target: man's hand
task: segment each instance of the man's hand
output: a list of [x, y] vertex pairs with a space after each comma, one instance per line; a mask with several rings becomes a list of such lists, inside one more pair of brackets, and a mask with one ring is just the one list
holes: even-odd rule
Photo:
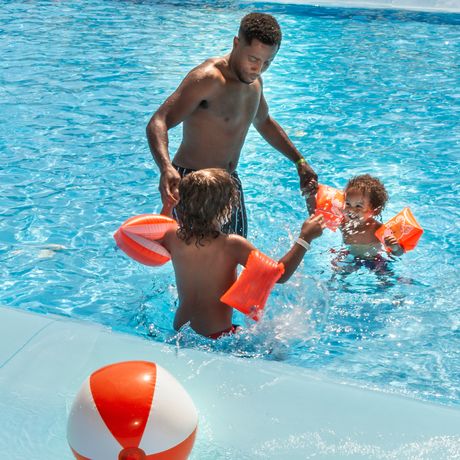
[[178, 189], [181, 178], [179, 174], [173, 167], [169, 167], [162, 172], [160, 178], [159, 190], [161, 194], [161, 197], [163, 205], [163, 209], [171, 210], [175, 206], [176, 206], [179, 200], [179, 191]]
[[309, 166], [307, 162], [302, 161], [297, 168], [299, 176], [300, 182], [300, 188], [303, 196], [305, 196], [306, 200], [307, 209], [310, 215], [314, 213], [316, 208], [316, 194], [318, 187], [318, 183], [317, 181], [318, 177], [314, 170]]
[[302, 192], [302, 195], [309, 195], [317, 193], [318, 183], [318, 177], [316, 173], [306, 161], [301, 161], [297, 166], [297, 170], [299, 175], [300, 183], [300, 188]]

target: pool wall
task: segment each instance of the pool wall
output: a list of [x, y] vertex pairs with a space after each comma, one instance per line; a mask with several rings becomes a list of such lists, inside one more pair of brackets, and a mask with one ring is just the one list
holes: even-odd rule
[[0, 450], [10, 460], [72, 459], [66, 440], [66, 422], [73, 400], [82, 382], [95, 370], [107, 364], [127, 360], [148, 360], [156, 362], [174, 375], [190, 394], [199, 412], [199, 431], [191, 458], [203, 460], [234, 459], [336, 459], [340, 458], [443, 459], [457, 458], [460, 453], [460, 410], [401, 397], [362, 389], [345, 382], [335, 382], [322, 375], [281, 363], [238, 358], [222, 354], [183, 349], [115, 332], [97, 325], [70, 320], [50, 315], [39, 315], [1, 307], [0, 312]]
[[460, 0], [334, 0], [317, 0], [313, 1], [295, 0], [248, 0], [248, 3], [273, 3], [302, 4], [316, 6], [350, 7], [365, 8], [380, 8], [403, 9], [432, 12], [460, 12]]

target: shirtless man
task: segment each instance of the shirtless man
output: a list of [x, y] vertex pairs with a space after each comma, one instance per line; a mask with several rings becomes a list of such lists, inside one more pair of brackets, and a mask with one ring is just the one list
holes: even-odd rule
[[[269, 114], [268, 106], [263, 94], [262, 73], [267, 70], [279, 50], [281, 39], [281, 30], [275, 18], [268, 14], [250, 13], [242, 19], [237, 37], [233, 37], [233, 50], [226, 56], [208, 59], [190, 72], [176, 89], [159, 108], [148, 123], [146, 131], [151, 152], [161, 174], [159, 188], [163, 204], [163, 213], [170, 215], [178, 200], [178, 187], [181, 177], [193, 171], [206, 168], [221, 168], [230, 172], [236, 181], [240, 192], [240, 203], [234, 210], [230, 222], [222, 228], [224, 232], [247, 236], [247, 222], [241, 183], [236, 172], [239, 157], [251, 122], [267, 142], [296, 164], [302, 192], [310, 196], [317, 188], [317, 175], [293, 144], [280, 126]], [[168, 130], [183, 122], [183, 136], [181, 144], [172, 162], [168, 150]]]

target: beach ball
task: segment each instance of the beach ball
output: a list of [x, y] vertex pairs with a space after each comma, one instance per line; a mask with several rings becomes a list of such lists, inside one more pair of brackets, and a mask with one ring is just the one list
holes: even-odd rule
[[155, 363], [143, 361], [130, 361], [112, 364], [93, 372], [80, 389], [73, 403], [68, 420], [67, 433], [68, 442], [76, 459], [81, 460], [178, 460], [187, 459], [193, 447], [197, 426], [197, 412], [193, 402], [188, 394], [172, 375]]

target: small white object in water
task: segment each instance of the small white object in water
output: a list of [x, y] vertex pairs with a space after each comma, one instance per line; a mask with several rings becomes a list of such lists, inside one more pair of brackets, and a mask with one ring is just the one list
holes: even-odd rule
[[44, 246], [43, 245], [38, 254], [38, 258], [41, 259], [45, 259], [52, 258], [55, 254], [58, 251], [66, 249], [65, 246], [64, 246], [57, 244], [48, 244]]
[[55, 252], [51, 250], [45, 249], [44, 250], [40, 250], [37, 257], [40, 259], [44, 259], [51, 258], [54, 256]]
[[46, 250], [55, 251], [65, 250], [66, 248], [65, 246], [57, 244], [46, 244], [48, 245], [43, 245], [42, 248]]

